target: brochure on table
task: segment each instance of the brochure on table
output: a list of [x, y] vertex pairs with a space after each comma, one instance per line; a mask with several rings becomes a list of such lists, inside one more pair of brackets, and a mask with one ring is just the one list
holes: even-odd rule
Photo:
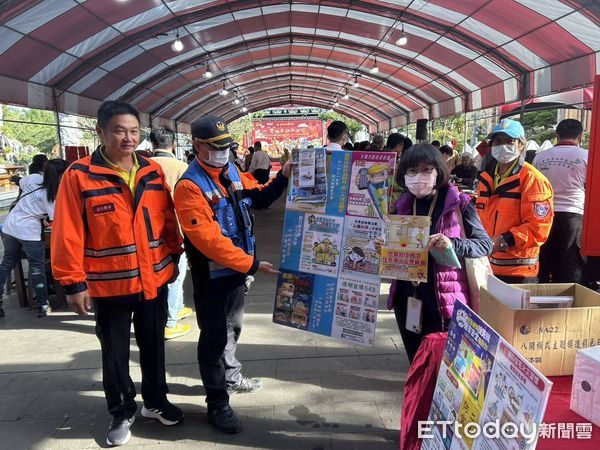
[[395, 164], [396, 153], [334, 151], [326, 153], [325, 148], [296, 150], [292, 152], [292, 159], [298, 163], [294, 168], [287, 200], [281, 249], [280, 272], [274, 305], [273, 322], [367, 346], [373, 345], [380, 288], [380, 257], [375, 248], [374, 240], [383, 236], [383, 219], [387, 212]]
[[[441, 425], [434, 426], [433, 439], [423, 439], [422, 450], [526, 450], [535, 448], [536, 439], [529, 443], [523, 434], [509, 439], [501, 437], [492, 439], [483, 435], [471, 440], [465, 436], [463, 425], [474, 422], [484, 429], [482, 425], [496, 422], [501, 427], [508, 422], [524, 428], [524, 434], [532, 436], [532, 432], [542, 422], [550, 393], [552, 383], [536, 369], [476, 314], [466, 306], [456, 302], [448, 333], [448, 337], [438, 377], [428, 421], [451, 421], [452, 425], [446, 428], [447, 432], [444, 438]], [[458, 436], [454, 432], [454, 421], [462, 424]]]

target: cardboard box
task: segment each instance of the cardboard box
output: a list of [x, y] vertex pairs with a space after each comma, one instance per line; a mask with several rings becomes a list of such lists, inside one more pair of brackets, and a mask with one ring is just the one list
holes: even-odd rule
[[571, 395], [570, 408], [572, 410], [597, 426], [600, 426], [600, 345], [596, 347], [578, 350], [576, 356]]
[[480, 303], [480, 316], [528, 360], [546, 376], [569, 375], [573, 374], [577, 349], [600, 345], [600, 294], [577, 284], [533, 284], [531, 285], [518, 285], [519, 288], [530, 290], [532, 296], [574, 296], [575, 300], [571, 308], [544, 309], [511, 309], [488, 292], [485, 288], [481, 288]]

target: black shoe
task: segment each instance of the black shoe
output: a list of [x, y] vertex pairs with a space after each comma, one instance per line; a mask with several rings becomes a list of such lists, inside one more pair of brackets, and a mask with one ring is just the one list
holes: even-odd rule
[[135, 420], [135, 415], [129, 419], [114, 419], [108, 431], [106, 443], [110, 446], [118, 446], [126, 444], [130, 440], [131, 436], [130, 428]]
[[182, 410], [177, 407], [166, 400], [160, 407], [154, 408], [147, 407], [144, 405], [141, 411], [142, 416], [147, 418], [151, 418], [159, 420], [163, 424], [169, 426], [175, 425], [179, 423], [183, 420], [184, 416]]
[[46, 317], [50, 311], [50, 309], [48, 306], [38, 307], [38, 313], [37, 311], [36, 317], [41, 318]]
[[208, 423], [214, 426], [218, 430], [224, 433], [231, 434], [237, 434], [243, 430], [243, 425], [241, 421], [237, 416], [229, 405], [212, 409], [209, 408], [207, 416]]
[[5, 315], [5, 313], [2, 307], [0, 307], [0, 317], [4, 317]]

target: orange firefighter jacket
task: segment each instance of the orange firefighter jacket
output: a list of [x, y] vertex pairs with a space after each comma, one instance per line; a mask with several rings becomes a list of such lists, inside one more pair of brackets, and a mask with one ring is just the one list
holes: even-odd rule
[[120, 298], [140, 296], [147, 300], [156, 298], [160, 287], [166, 284], [173, 276], [177, 259], [182, 252], [180, 236], [170, 192], [158, 163], [138, 156], [139, 166], [135, 181], [135, 194], [118, 174], [106, 164], [98, 149], [93, 154], [72, 164], [62, 178], [57, 196], [51, 244], [53, 276], [65, 287], [66, 294], [74, 294], [88, 289], [91, 297], [111, 297]]
[[553, 207], [553, 190], [547, 178], [531, 165], [517, 163], [510, 175], [496, 186], [494, 184], [494, 175], [497, 162], [486, 171], [480, 172], [476, 207], [486, 232], [492, 237], [503, 235], [509, 250], [496, 252], [489, 256], [494, 275], [517, 277], [536, 277], [539, 269], [539, 254], [540, 248], [548, 238], [551, 228], [554, 214]]

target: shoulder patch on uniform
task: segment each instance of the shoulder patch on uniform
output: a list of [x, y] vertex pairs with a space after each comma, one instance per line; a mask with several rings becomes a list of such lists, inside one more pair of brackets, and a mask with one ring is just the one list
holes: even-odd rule
[[551, 209], [550, 204], [548, 201], [543, 201], [539, 202], [535, 202], [534, 205], [534, 214], [536, 218], [541, 219], [547, 217]]
[[479, 209], [483, 209], [481, 210], [485, 209], [485, 204], [483, 203], [476, 203], [476, 208]]

